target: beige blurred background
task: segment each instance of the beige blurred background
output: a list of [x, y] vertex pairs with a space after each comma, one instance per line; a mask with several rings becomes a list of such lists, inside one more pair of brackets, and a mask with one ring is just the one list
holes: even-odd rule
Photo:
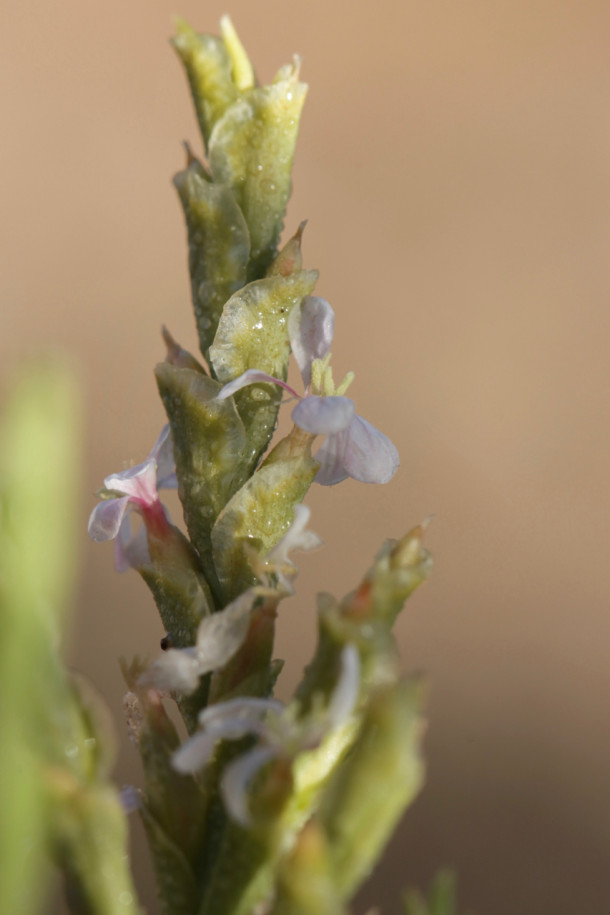
[[[403, 462], [397, 478], [384, 488], [353, 483], [311, 491], [314, 526], [327, 548], [302, 560], [299, 594], [282, 611], [278, 654], [288, 660], [279, 693], [288, 696], [314, 644], [314, 591], [344, 592], [356, 583], [382, 541], [434, 512], [428, 540], [437, 561], [432, 581], [414, 596], [398, 626], [406, 667], [425, 671], [430, 682], [427, 784], [355, 907], [358, 913], [377, 900], [387, 914], [398, 913], [401, 887], [427, 883], [437, 866], [453, 864], [459, 872], [461, 907], [481, 915], [610, 913], [610, 664], [608, 472], [610, 453], [608, 394], [610, 191], [610, 6], [601, 0], [462, 0], [281, 3], [277, 0], [92, 2], [27, 0], [4, 4], [0, 54], [3, 133], [1, 148], [2, 238], [1, 378], [24, 356], [49, 346], [65, 351], [81, 377], [86, 409], [78, 619], [69, 657], [100, 686], [118, 721], [123, 688], [116, 658], [156, 650], [162, 631], [145, 587], [135, 574], [116, 575], [110, 546], [90, 544], [83, 532], [103, 476], [147, 455], [163, 420], [151, 370], [163, 353], [158, 330], [164, 321], [185, 346], [196, 348], [188, 291], [184, 229], [170, 179], [183, 162], [182, 139], [199, 142], [184, 78], [167, 41], [174, 12], [211, 32], [227, 8], [265, 81], [298, 50], [310, 91], [302, 123], [287, 228], [306, 218], [305, 262], [322, 270], [317, 291], [332, 302], [338, 315], [334, 362], [338, 374], [355, 368], [357, 408], [396, 441]], [[140, 779], [134, 751], [124, 741], [116, 774], [121, 783]], [[149, 867], [143, 858], [137, 867], [148, 912], [156, 912]]]

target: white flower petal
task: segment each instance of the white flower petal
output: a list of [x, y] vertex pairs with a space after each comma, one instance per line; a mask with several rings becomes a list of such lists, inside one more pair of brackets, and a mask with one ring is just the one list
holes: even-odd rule
[[323, 397], [311, 395], [303, 399], [292, 411], [292, 418], [296, 425], [307, 432], [317, 434], [329, 434], [341, 432], [349, 426], [355, 415], [355, 407], [353, 401], [349, 398], [341, 396], [335, 396]]
[[326, 356], [331, 347], [334, 331], [334, 312], [331, 306], [325, 299], [315, 296], [306, 296], [301, 305], [292, 309], [288, 321], [288, 329], [292, 352], [297, 362], [306, 388], [311, 384], [311, 366], [314, 359]]
[[251, 612], [257, 595], [251, 590], [247, 590], [221, 611], [214, 613], [203, 619], [199, 626], [197, 637], [197, 652], [200, 676], [225, 665], [241, 646], [248, 632]]
[[217, 395], [215, 400], [223, 400], [233, 395], [242, 388], [255, 383], [272, 383], [280, 386], [286, 390], [295, 397], [299, 396], [296, 391], [283, 381], [256, 369], [249, 369], [237, 378], [225, 384]]
[[260, 769], [274, 758], [278, 751], [266, 745], [254, 748], [228, 765], [225, 770], [220, 783], [221, 794], [228, 812], [232, 818], [246, 828], [251, 822], [247, 791], [251, 781]]
[[157, 500], [157, 467], [155, 458], [148, 458], [145, 462], [105, 478], [104, 483], [106, 489], [124, 493], [132, 499], [140, 501], [147, 505], [151, 505]]
[[298, 550], [307, 551], [318, 548], [322, 543], [321, 539], [313, 532], [306, 529], [311, 513], [309, 508], [301, 503], [294, 507], [294, 519], [292, 525], [266, 557], [266, 562], [272, 565], [292, 565], [289, 555], [290, 551]]
[[360, 416], [356, 416], [350, 425], [346, 435], [345, 447], [343, 458], [345, 468], [351, 477], [361, 482], [370, 483], [387, 483], [394, 475], [399, 465], [399, 456], [396, 448], [387, 436], [382, 433]]
[[172, 767], [182, 774], [195, 773], [206, 765], [212, 757], [218, 739], [218, 735], [198, 732], [186, 741], [172, 756]]
[[89, 518], [88, 531], [92, 540], [99, 542], [115, 538], [118, 534], [130, 501], [129, 496], [101, 501], [93, 510]]
[[141, 685], [152, 686], [161, 691], [170, 692], [174, 691], [189, 695], [194, 692], [199, 683], [200, 673], [196, 649], [193, 647], [184, 649], [169, 649], [157, 658], [140, 679]]
[[315, 453], [315, 458], [321, 464], [314, 481], [323, 485], [334, 485], [346, 479], [349, 475], [344, 466], [343, 459], [345, 448], [345, 433], [340, 433], [333, 435], [329, 435], [319, 450]]
[[236, 698], [209, 706], [201, 711], [198, 717], [200, 724], [204, 727], [216, 726], [216, 723], [231, 719], [237, 719], [256, 724], [269, 713], [282, 713], [285, 707], [279, 700], [250, 697], [238, 697]]

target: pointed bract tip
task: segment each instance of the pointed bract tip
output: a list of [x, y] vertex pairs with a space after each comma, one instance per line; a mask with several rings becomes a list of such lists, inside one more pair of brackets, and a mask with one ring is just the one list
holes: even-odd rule
[[178, 368], [187, 368], [205, 374], [205, 371], [198, 361], [175, 340], [165, 325], [163, 325], [161, 331], [162, 337], [167, 348], [166, 362]]
[[428, 516], [423, 522], [416, 526], [405, 535], [396, 545], [393, 549], [390, 556], [390, 563], [393, 568], [405, 568], [412, 567], [426, 560], [429, 556], [423, 545], [423, 538], [424, 532], [430, 521], [432, 516]]
[[183, 141], [183, 146], [185, 150], [187, 159], [186, 160], [186, 167], [188, 168], [197, 163], [198, 163], [198, 159], [194, 154], [191, 147], [189, 142], [186, 140]]

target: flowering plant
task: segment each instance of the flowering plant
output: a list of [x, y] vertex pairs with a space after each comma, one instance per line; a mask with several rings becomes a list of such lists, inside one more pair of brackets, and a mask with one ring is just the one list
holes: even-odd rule
[[[299, 59], [281, 69], [271, 84], [262, 87], [228, 18], [221, 20], [222, 37], [198, 34], [181, 21], [173, 43], [188, 76], [205, 151], [199, 159], [188, 146], [186, 166], [174, 179], [186, 220], [192, 295], [201, 359], [184, 350], [164, 328], [167, 357], [156, 369], [156, 380], [168, 420], [145, 462], [106, 477], [88, 525], [93, 541], [114, 540], [116, 569], [135, 569], [150, 589], [166, 631], [158, 658], [123, 665], [127, 727], [143, 763], [144, 786], [123, 793], [123, 805], [138, 812], [146, 829], [153, 860], [161, 909], [167, 915], [341, 914], [382, 851], [400, 815], [422, 786], [420, 689], [416, 680], [402, 680], [391, 628], [407, 596], [430, 575], [431, 559], [422, 542], [424, 525], [416, 526], [398, 541], [387, 541], [357, 588], [341, 600], [321, 594], [318, 605], [318, 646], [294, 697], [285, 705], [272, 697], [282, 663], [273, 658], [275, 622], [281, 600], [295, 592], [294, 552], [320, 547], [320, 539], [308, 529], [310, 512], [302, 503], [312, 483], [335, 486], [349, 476], [364, 483], [387, 483], [398, 469], [398, 453], [388, 438], [358, 414], [347, 392], [354, 375], [335, 385], [329, 361], [335, 314], [327, 301], [313, 294], [318, 272], [303, 267], [301, 247], [304, 225], [278, 250], [290, 188], [290, 171], [306, 87], [299, 79]], [[58, 857], [71, 882], [70, 904], [75, 912], [136, 912], [136, 895], [124, 866], [124, 831], [120, 811], [103, 767], [78, 774], [78, 797], [87, 799], [103, 787], [105, 802], [88, 817], [81, 807], [57, 838]], [[178, 488], [187, 533], [173, 523], [158, 494], [163, 487]], [[291, 431], [271, 444], [285, 395], [294, 400]], [[297, 393], [286, 381], [291, 354], [303, 376], [304, 394]], [[188, 735], [182, 739], [167, 706], [176, 703]], [[82, 740], [104, 741], [89, 715]], [[451, 906], [434, 905], [434, 912], [448, 914]]]

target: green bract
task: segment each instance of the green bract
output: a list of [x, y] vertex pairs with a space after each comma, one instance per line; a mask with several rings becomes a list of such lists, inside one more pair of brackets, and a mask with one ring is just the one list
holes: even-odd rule
[[[304, 297], [312, 292], [318, 275], [316, 270], [300, 270], [287, 276], [275, 275], [250, 283], [231, 297], [225, 306], [210, 354], [211, 362], [217, 378], [223, 383], [232, 381], [249, 369], [257, 369], [282, 380], [286, 378], [290, 353], [288, 318], [292, 310]], [[277, 385], [262, 383], [248, 386], [237, 393], [234, 398], [247, 433], [249, 466], [252, 470], [260, 456], [266, 448], [273, 433], [283, 392]]]
[[198, 162], [194, 160], [173, 178], [183, 207], [188, 233], [189, 261], [192, 298], [201, 351], [206, 358], [215, 334], [223, 307], [228, 298], [245, 284], [249, 252], [249, 236], [244, 217], [229, 186], [212, 183]]

